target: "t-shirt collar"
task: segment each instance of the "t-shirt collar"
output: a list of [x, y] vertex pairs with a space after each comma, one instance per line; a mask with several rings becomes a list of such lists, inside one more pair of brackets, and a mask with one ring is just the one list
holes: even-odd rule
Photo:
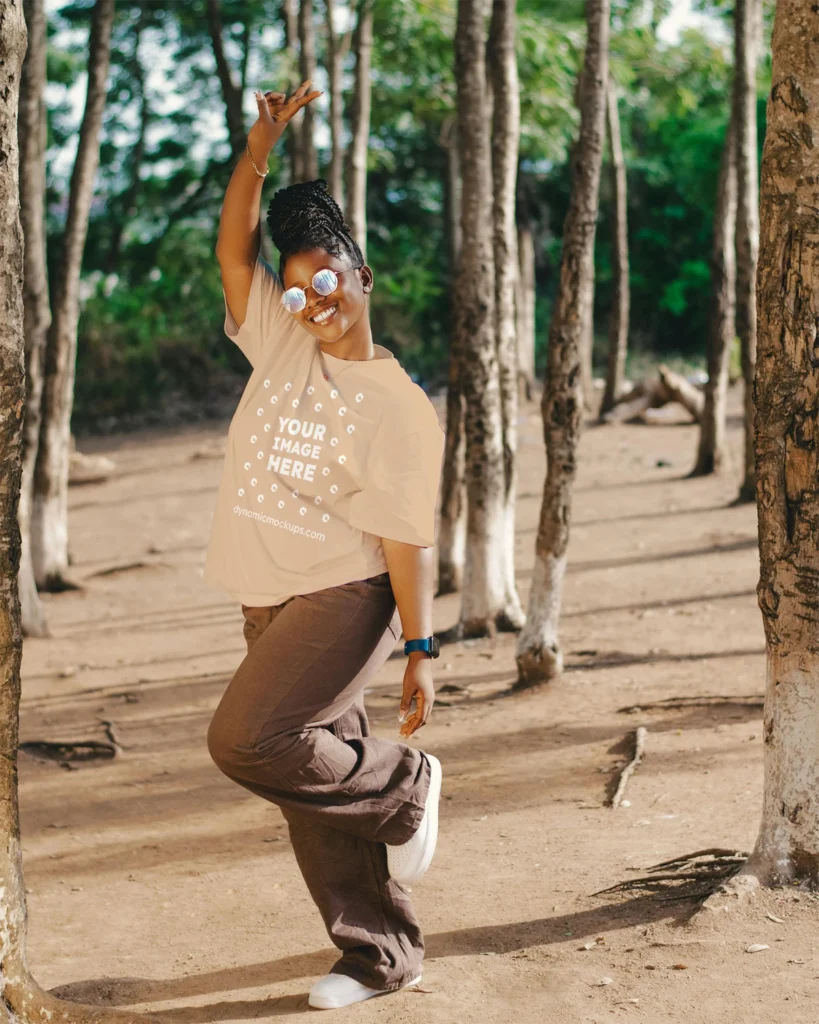
[[344, 359], [333, 355], [319, 348], [318, 343], [316, 343], [316, 347], [321, 356], [327, 361], [328, 365], [338, 366], [347, 365], [351, 362], [356, 362], [364, 366], [380, 362], [395, 362], [395, 356], [390, 350], [383, 346], [376, 343], [373, 344], [374, 354], [373, 359], [367, 360], [354, 360]]

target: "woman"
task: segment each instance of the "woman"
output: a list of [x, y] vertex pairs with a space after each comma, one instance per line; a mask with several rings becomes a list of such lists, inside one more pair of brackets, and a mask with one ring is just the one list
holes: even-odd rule
[[274, 193], [267, 219], [280, 256], [278, 277], [260, 257], [259, 205], [268, 156], [292, 116], [321, 92], [308, 92], [309, 79], [291, 95], [256, 93], [259, 115], [226, 190], [217, 246], [226, 303], [225, 330], [254, 367], [228, 431], [227, 451], [205, 564], [205, 582], [241, 602], [248, 652], [229, 684], [210, 724], [207, 745], [216, 764], [232, 780], [281, 807], [299, 866], [341, 958], [310, 990], [311, 1007], [341, 1007], [419, 982], [424, 943], [406, 888], [427, 870], [435, 848], [441, 768], [437, 759], [408, 745], [370, 736], [362, 696], [403, 633], [409, 638], [399, 717], [401, 738], [408, 739], [428, 720], [435, 696], [430, 661], [438, 653], [432, 627], [434, 521], [444, 439], [433, 405], [387, 349], [373, 343], [367, 308], [374, 278], [323, 180], [300, 183]]

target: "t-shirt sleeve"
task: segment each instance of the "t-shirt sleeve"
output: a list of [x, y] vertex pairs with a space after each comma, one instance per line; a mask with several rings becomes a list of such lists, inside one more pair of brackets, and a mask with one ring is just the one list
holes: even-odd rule
[[399, 416], [400, 410], [391, 410], [383, 415], [368, 454], [364, 487], [353, 495], [350, 506], [350, 522], [352, 526], [380, 537], [425, 547], [434, 546], [436, 509], [441, 475], [445, 436], [432, 404], [425, 398], [427, 408], [422, 415], [408, 420]]
[[281, 304], [283, 289], [278, 276], [269, 264], [259, 255], [255, 265], [248, 301], [246, 317], [241, 326], [237, 325], [225, 299], [225, 316], [224, 329], [227, 336], [240, 348], [251, 364], [255, 367], [266, 346], [274, 342], [276, 334], [291, 324], [285, 318], [292, 317]]

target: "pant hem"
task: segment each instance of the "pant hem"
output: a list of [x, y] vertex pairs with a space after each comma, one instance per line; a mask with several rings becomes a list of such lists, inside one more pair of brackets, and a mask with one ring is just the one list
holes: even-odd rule
[[421, 965], [419, 964], [416, 970], [410, 972], [398, 980], [384, 985], [378, 984], [376, 980], [362, 972], [351, 969], [343, 964], [332, 967], [329, 973], [345, 975], [365, 986], [379, 992], [386, 993], [396, 991], [407, 985], [418, 977], [421, 972]]

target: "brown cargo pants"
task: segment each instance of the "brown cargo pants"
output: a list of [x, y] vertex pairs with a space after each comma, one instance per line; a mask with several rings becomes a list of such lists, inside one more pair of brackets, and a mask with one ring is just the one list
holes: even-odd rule
[[408, 840], [420, 823], [430, 779], [429, 761], [414, 747], [370, 735], [362, 693], [388, 658], [402, 631], [389, 576], [384, 574], [295, 597], [271, 608], [242, 606], [248, 652], [225, 691], [208, 729], [208, 748], [215, 762], [230, 779], [279, 806], [288, 824], [297, 863], [333, 942], [343, 952], [331, 972], [348, 975], [370, 987], [386, 991], [400, 987], [418, 976], [424, 952], [423, 938], [406, 890], [388, 876], [385, 843], [399, 844]]

